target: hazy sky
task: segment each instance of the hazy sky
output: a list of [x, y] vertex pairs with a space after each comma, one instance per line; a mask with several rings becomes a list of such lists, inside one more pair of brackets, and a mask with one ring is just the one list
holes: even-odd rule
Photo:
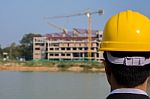
[[42, 18], [49, 16], [69, 15], [72, 14], [86, 11], [87, 8], [91, 9], [91, 11], [96, 11], [100, 9], [104, 9], [105, 13], [104, 15], [100, 16], [98, 14], [92, 15], [92, 28], [98, 30], [103, 30], [104, 25], [110, 16], [120, 11], [130, 9], [141, 12], [150, 18], [150, 0], [0, 0], [0, 43], [3, 47], [8, 46], [13, 42], [14, 42], [18, 43], [21, 39], [24, 34], [29, 33], [37, 33], [44, 34], [54, 32], [59, 32], [61, 31], [51, 27], [47, 24], [47, 22], [51, 22], [63, 27], [68, 28], [66, 29], [71, 30], [73, 28], [87, 28], [87, 17], [85, 16], [80, 16], [76, 17], [59, 19], [53, 20], [45, 20]]

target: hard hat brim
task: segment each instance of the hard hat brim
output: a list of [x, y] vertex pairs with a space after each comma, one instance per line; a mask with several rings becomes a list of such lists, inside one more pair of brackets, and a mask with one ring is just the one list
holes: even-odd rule
[[119, 43], [115, 42], [102, 42], [100, 45], [100, 49], [98, 50], [103, 51], [123, 51], [138, 52], [150, 52], [150, 44], [149, 43], [145, 44], [147, 43], [141, 43], [133, 42], [135, 43], [131, 42], [123, 42]]

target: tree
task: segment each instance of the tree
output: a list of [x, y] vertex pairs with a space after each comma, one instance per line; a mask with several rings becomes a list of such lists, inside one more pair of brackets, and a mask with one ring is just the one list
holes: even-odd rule
[[1, 44], [0, 46], [0, 58], [2, 58], [3, 51], [1, 47]]
[[12, 43], [10, 46], [9, 53], [10, 59], [15, 59], [20, 57], [22, 53], [21, 50], [20, 45], [16, 45], [16, 43]]
[[11, 42], [11, 45], [2, 49], [2, 52], [8, 53], [9, 59], [11, 59], [12, 60], [17, 58], [18, 56], [18, 59], [21, 55], [21, 53], [22, 53], [19, 45], [15, 45], [17, 44], [13, 42], [12, 44]]
[[33, 37], [39, 37], [43, 36], [40, 34], [28, 33], [29, 34], [25, 34], [21, 40], [20, 42], [21, 46], [20, 44], [20, 49], [22, 53], [22, 58], [23, 56], [26, 60], [30, 60], [33, 59], [33, 54], [32, 56], [33, 52]]

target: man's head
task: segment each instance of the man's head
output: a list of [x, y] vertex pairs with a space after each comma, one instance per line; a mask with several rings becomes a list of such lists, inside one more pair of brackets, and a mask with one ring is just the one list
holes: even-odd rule
[[121, 86], [131, 88], [135, 87], [145, 82], [149, 76], [150, 74], [150, 19], [145, 16], [144, 15], [134, 11], [128, 10], [119, 13], [111, 17], [106, 24], [104, 30], [102, 41], [100, 46], [100, 50], [104, 52], [104, 56], [106, 68], [106, 72], [108, 79], [109, 82], [112, 83], [110, 77], [112, 77], [115, 79], [116, 83], [120, 85]]
[[[113, 75], [114, 78], [118, 85], [128, 88], [133, 88], [144, 83], [146, 81], [150, 74], [150, 53], [148, 52], [142, 53], [144, 52], [139, 53], [135, 52], [104, 52], [105, 63], [106, 69], [107, 67], [106, 72], [108, 77]], [[147, 61], [149, 62], [146, 62]]]

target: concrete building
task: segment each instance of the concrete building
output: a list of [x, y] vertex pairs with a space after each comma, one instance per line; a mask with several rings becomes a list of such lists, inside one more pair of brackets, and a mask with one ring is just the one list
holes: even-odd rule
[[[88, 35], [88, 31], [84, 29], [73, 29], [73, 31], [65, 33], [53, 33], [47, 34], [41, 37], [34, 37], [33, 40], [33, 59], [39, 59], [56, 60], [86, 60], [89, 58], [88, 55], [89, 51], [88, 50], [89, 46]], [[102, 52], [98, 51], [100, 42], [102, 37], [102, 32], [96, 31], [92, 31], [91, 50], [91, 55], [90, 59], [93, 60], [100, 61], [100, 60], [102, 57]]]

